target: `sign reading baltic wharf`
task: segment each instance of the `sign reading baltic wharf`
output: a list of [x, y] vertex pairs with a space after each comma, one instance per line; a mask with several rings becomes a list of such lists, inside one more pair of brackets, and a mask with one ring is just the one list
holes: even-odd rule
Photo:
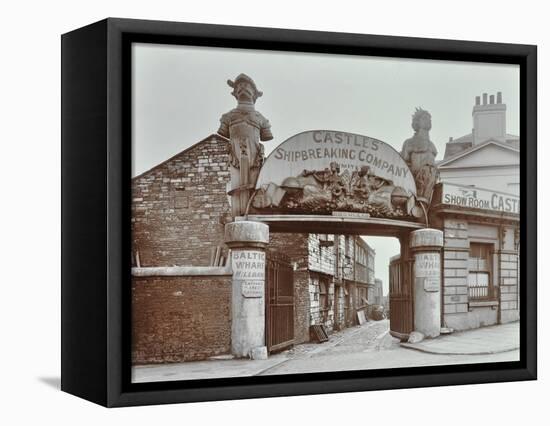
[[483, 189], [475, 187], [468, 187], [443, 183], [442, 194], [442, 203], [466, 208], [470, 208], [486, 210], [514, 214], [519, 214], [519, 197], [511, 194], [507, 194], [495, 191]]
[[245, 298], [256, 298], [263, 297], [264, 293], [265, 271], [265, 253], [261, 251], [251, 250], [234, 250], [232, 254], [232, 259], [233, 279], [239, 282], [242, 294]]
[[440, 283], [440, 276], [441, 272], [440, 267], [440, 253], [418, 253], [415, 258], [415, 279], [423, 281], [423, 287], [425, 291], [432, 292], [439, 291]]

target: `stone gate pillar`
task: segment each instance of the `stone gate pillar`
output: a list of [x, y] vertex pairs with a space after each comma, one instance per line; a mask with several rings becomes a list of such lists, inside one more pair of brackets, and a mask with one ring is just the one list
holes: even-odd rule
[[265, 248], [269, 241], [269, 227], [261, 222], [240, 221], [229, 223], [225, 226], [225, 242], [231, 249], [231, 263], [233, 272], [232, 291], [232, 309], [231, 346], [232, 354], [237, 357], [250, 357], [254, 359], [267, 359], [267, 350], [265, 344]]
[[414, 270], [413, 274], [414, 296], [414, 331], [420, 332], [427, 337], [436, 337], [440, 335], [441, 323], [441, 249], [443, 245], [443, 232], [439, 230], [427, 228], [418, 230], [411, 232], [410, 239], [410, 247], [414, 257]]

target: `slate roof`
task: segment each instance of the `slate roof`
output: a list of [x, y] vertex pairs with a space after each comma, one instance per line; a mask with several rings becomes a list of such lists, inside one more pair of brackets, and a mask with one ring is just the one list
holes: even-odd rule
[[[443, 160], [444, 161], [453, 157], [462, 152], [472, 148], [473, 144], [473, 133], [470, 133], [463, 136], [453, 140], [447, 143], [445, 148], [445, 152]], [[519, 136], [514, 135], [510, 134], [506, 134], [506, 138], [504, 143], [515, 149], [519, 149]], [[485, 141], [477, 145], [483, 144], [487, 141]], [[491, 141], [491, 138], [487, 139]]]
[[[444, 166], [450, 163], [456, 159], [467, 155], [472, 152], [474, 152], [490, 144], [498, 145], [499, 146], [517, 152], [519, 151], [519, 139], [515, 140], [508, 140], [508, 139], [504, 142], [494, 139], [489, 139], [484, 142], [474, 146], [470, 143], [469, 147], [456, 151], [453, 155], [449, 156], [445, 155], [444, 159], [437, 163], [438, 167]], [[449, 142], [446, 146], [453, 144], [453, 142]], [[465, 144], [468, 142], [462, 142], [460, 144]], [[447, 149], [446, 152], [447, 155]]]

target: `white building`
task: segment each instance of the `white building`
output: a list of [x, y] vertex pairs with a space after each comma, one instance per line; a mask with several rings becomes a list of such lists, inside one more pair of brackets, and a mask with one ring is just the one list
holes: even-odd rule
[[384, 303], [383, 287], [383, 283], [381, 279], [377, 278], [374, 280], [373, 299], [373, 303], [377, 304], [378, 305], [383, 305]]
[[473, 122], [472, 132], [456, 139], [451, 138], [446, 145], [444, 157], [438, 165], [440, 171], [441, 181], [453, 184], [484, 188], [519, 195], [519, 166], [520, 162], [519, 149], [519, 136], [506, 133], [506, 105], [502, 101], [502, 95], [499, 91], [496, 96], [492, 95], [488, 97], [487, 93], [483, 93], [483, 103], [478, 95], [472, 112]]

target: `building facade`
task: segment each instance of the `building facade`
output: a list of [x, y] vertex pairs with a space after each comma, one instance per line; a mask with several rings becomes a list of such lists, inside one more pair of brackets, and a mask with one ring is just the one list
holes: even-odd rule
[[446, 146], [444, 157], [438, 164], [441, 181], [453, 184], [471, 187], [480, 186], [484, 188], [512, 194], [519, 195], [519, 173], [520, 159], [519, 155], [520, 145], [519, 136], [507, 133], [506, 126], [506, 105], [503, 101], [502, 95], [499, 91], [496, 96], [484, 94], [476, 97], [475, 104], [472, 110], [472, 132], [455, 139], [451, 137]]
[[[437, 187], [434, 196], [435, 203], [432, 208], [431, 223], [444, 232], [444, 244], [442, 256], [443, 289], [442, 296], [442, 325], [457, 331], [519, 320], [519, 211], [504, 211], [507, 204], [519, 206], [519, 198], [491, 191], [478, 191], [459, 197], [452, 196], [458, 187], [442, 183]], [[475, 204], [481, 199], [482, 194], [487, 194], [487, 200], [501, 200], [500, 202]]]
[[[442, 278], [441, 305], [441, 327], [450, 330], [464, 330], [519, 320], [519, 250], [519, 178], [520, 174], [519, 137], [506, 132], [506, 106], [499, 91], [496, 96], [484, 94], [476, 98], [472, 113], [473, 127], [471, 132], [447, 143], [443, 160], [437, 163], [440, 174], [440, 182], [435, 187], [430, 207], [429, 222], [431, 227], [442, 230], [444, 238], [441, 256]], [[400, 260], [399, 255], [392, 258], [391, 263], [396, 266]]]
[[384, 305], [384, 300], [383, 283], [381, 279], [376, 278], [374, 281], [373, 295], [372, 300], [374, 304], [379, 305]]
[[477, 97], [472, 111], [473, 125], [472, 132], [447, 142], [444, 158], [439, 164], [441, 183], [434, 194], [432, 222], [444, 231], [443, 270], [443, 326], [459, 330], [519, 320], [519, 211], [520, 141], [518, 136], [506, 133], [506, 106], [502, 99], [502, 95], [499, 91], [496, 96], [484, 94]]

